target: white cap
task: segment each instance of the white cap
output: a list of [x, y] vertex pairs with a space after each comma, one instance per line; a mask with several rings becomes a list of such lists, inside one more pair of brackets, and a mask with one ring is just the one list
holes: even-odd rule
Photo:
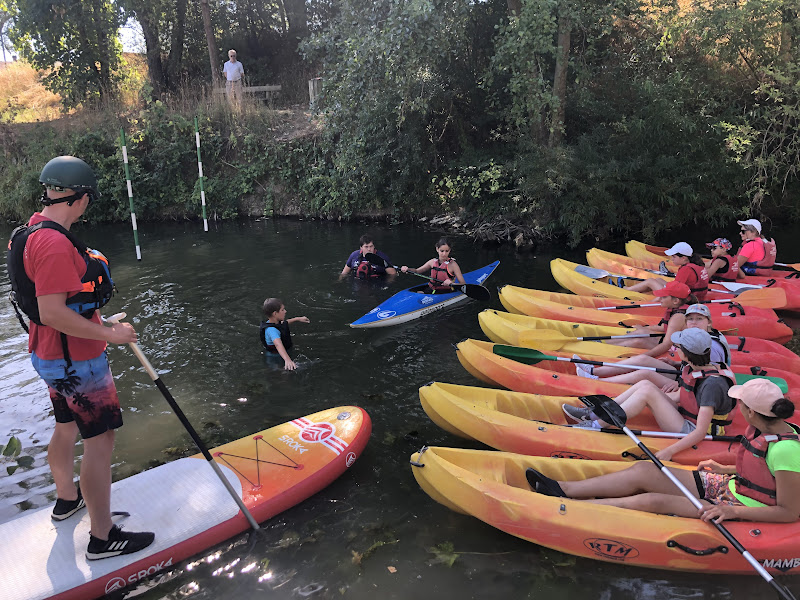
[[742, 226], [751, 226], [755, 228], [760, 235], [762, 228], [760, 221], [756, 219], [749, 219], [744, 221], [737, 221], [738, 224]]
[[684, 256], [691, 256], [693, 253], [693, 249], [688, 243], [684, 242], [678, 242], [673, 246], [665, 252], [665, 255], [672, 256], [676, 254], [680, 254]]

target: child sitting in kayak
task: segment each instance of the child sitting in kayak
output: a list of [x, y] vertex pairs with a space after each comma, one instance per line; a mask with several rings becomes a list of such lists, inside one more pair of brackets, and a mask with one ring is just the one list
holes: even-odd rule
[[733, 519], [769, 522], [796, 522], [800, 516], [800, 428], [785, 422], [795, 411], [792, 401], [785, 398], [776, 384], [764, 379], [754, 379], [727, 390], [730, 397], [738, 400], [741, 413], [749, 426], [737, 453], [736, 466], [724, 466], [712, 460], [701, 461], [697, 471], [670, 469], [673, 475], [703, 503], [704, 507], [700, 512], [651, 462], [637, 462], [632, 467], [614, 473], [579, 481], [556, 481], [530, 468], [526, 473], [528, 481], [536, 492], [552, 496], [584, 499], [589, 502], [661, 514], [668, 514], [717, 522]]
[[740, 234], [742, 238], [742, 245], [737, 253], [737, 259], [739, 267], [739, 277], [743, 278], [747, 275], [758, 275], [757, 268], [769, 268], [774, 265], [777, 257], [777, 249], [774, 239], [768, 239], [762, 235], [762, 225], [756, 218], [743, 221], [736, 221], [741, 227]]
[[[576, 363], [576, 371], [579, 376], [594, 379], [601, 378], [608, 382], [632, 384], [646, 379], [654, 383], [664, 392], [673, 392], [679, 389], [678, 377], [649, 370], [639, 369], [633, 370], [623, 367], [595, 366]], [[712, 363], [731, 365], [731, 351], [726, 339], [718, 330], [714, 329], [710, 309], [705, 304], [692, 304], [685, 310], [685, 329], [692, 328], [697, 328], [707, 332], [711, 335], [712, 342], [710, 359]], [[662, 369], [679, 369], [682, 363], [666, 358], [657, 358], [644, 354], [623, 359], [624, 364], [652, 367]], [[676, 356], [673, 346], [668, 353], [669, 356]], [[575, 354], [572, 358], [581, 358]]]
[[418, 268], [410, 268], [405, 265], [401, 267], [401, 272], [424, 273], [431, 271], [432, 280], [428, 285], [430, 293], [452, 292], [451, 283], [455, 282], [465, 284], [461, 270], [455, 259], [450, 257], [452, 246], [447, 238], [439, 238], [435, 246], [439, 257], [430, 260]]
[[[660, 460], [670, 460], [673, 455], [698, 443], [708, 434], [723, 435], [725, 425], [729, 424], [728, 414], [734, 406], [727, 393], [736, 378], [724, 364], [713, 364], [710, 359], [712, 340], [709, 333], [697, 328], [690, 328], [672, 334], [671, 340], [676, 346], [682, 365], [680, 376], [680, 390], [666, 394], [655, 384], [647, 380], [640, 381], [614, 399], [623, 408], [629, 420], [648, 407], [662, 431], [688, 434], [675, 443], [661, 450], [657, 455]], [[604, 423], [588, 408], [570, 407], [569, 411], [564, 405], [564, 412], [582, 427], [599, 429], [610, 425]]]
[[310, 323], [309, 319], [305, 316], [286, 319], [286, 309], [282, 301], [276, 298], [268, 298], [263, 305], [263, 313], [267, 320], [261, 322], [259, 337], [267, 353], [279, 355], [284, 361], [284, 368], [288, 370], [294, 370], [298, 365], [289, 357], [288, 352], [293, 345], [289, 324], [296, 322]]
[[729, 281], [736, 281], [739, 273], [738, 263], [736, 257], [730, 255], [729, 252], [732, 248], [732, 244], [727, 238], [717, 238], [712, 242], [705, 245], [711, 250], [712, 259], [706, 268], [710, 279]]
[[[709, 276], [702, 258], [694, 252], [691, 246], [685, 242], [679, 242], [666, 251], [665, 255], [669, 256], [674, 265], [679, 266], [674, 281], [686, 284], [690, 289], [691, 293], [696, 296], [698, 300], [703, 301], [708, 291]], [[667, 285], [667, 281], [661, 278], [649, 278], [633, 285], [623, 288], [632, 291], [647, 293], [662, 289]]]
[[665, 312], [663, 317], [657, 325], [635, 326], [635, 330], [631, 335], [646, 333], [664, 333], [663, 337], [659, 338], [647, 337], [632, 337], [628, 339], [616, 339], [609, 342], [613, 344], [628, 347], [646, 349], [645, 355], [658, 357], [667, 352], [671, 347], [670, 336], [674, 333], [682, 330], [686, 327], [684, 311], [680, 308], [687, 304], [697, 303], [697, 299], [692, 295], [687, 285], [676, 281], [671, 281], [662, 288], [654, 292]]

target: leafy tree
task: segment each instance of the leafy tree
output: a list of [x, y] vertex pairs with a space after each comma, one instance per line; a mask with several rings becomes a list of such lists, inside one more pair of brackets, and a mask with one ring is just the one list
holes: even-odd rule
[[473, 118], [485, 111], [485, 95], [476, 84], [486, 66], [487, 44], [506, 2], [466, 3], [455, 0], [417, 0], [401, 3], [384, 0], [344, 0], [331, 27], [316, 34], [306, 48], [310, 59], [322, 62], [325, 79], [321, 101], [326, 117], [326, 146], [332, 159], [315, 173], [327, 201], [319, 208], [350, 213], [357, 206], [400, 206], [426, 197], [430, 180], [426, 175], [471, 146], [471, 136], [481, 139], [488, 131], [483, 117]]
[[14, 16], [10, 37], [23, 56], [37, 68], [47, 72], [43, 80], [47, 88], [61, 96], [65, 105], [69, 107], [88, 102], [96, 103], [114, 92], [115, 72], [119, 65], [121, 47], [116, 35], [121, 22], [121, 14], [116, 4], [108, 0], [63, 0], [57, 4], [44, 0], [13, 0], [8, 4]]

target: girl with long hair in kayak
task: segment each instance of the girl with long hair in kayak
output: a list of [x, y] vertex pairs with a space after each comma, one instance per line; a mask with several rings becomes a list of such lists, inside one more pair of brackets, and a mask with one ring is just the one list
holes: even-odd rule
[[[657, 385], [664, 392], [676, 392], [679, 388], [679, 382], [678, 377], [642, 369], [633, 370], [621, 367], [584, 365], [576, 362], [576, 372], [578, 376], [595, 379], [601, 378], [608, 382], [632, 384], [646, 379]], [[731, 351], [726, 339], [719, 331], [713, 328], [712, 318], [709, 308], [703, 304], [692, 304], [685, 310], [685, 329], [696, 327], [711, 334], [711, 363], [731, 365]], [[644, 354], [626, 358], [622, 362], [632, 365], [652, 367], [662, 369], [680, 369], [682, 363], [668, 358], [657, 358]], [[675, 357], [676, 353], [673, 346], [666, 355]], [[575, 354], [572, 358], [581, 358]]]
[[800, 519], [800, 428], [787, 422], [795, 410], [793, 403], [784, 397], [777, 385], [765, 379], [753, 379], [742, 385], [732, 386], [727, 394], [738, 401], [741, 414], [749, 425], [737, 453], [736, 466], [722, 465], [712, 460], [701, 461], [696, 471], [670, 469], [673, 475], [705, 505], [700, 511], [650, 462], [637, 462], [628, 469], [580, 481], [556, 481], [530, 468], [526, 473], [528, 481], [536, 492], [552, 496], [583, 499], [589, 502], [661, 514], [666, 514], [718, 522], [734, 519], [749, 521], [790, 523]]
[[410, 268], [405, 265], [401, 267], [401, 272], [424, 273], [431, 271], [432, 280], [429, 284], [428, 293], [445, 293], [453, 291], [450, 286], [454, 282], [462, 284], [466, 284], [461, 270], [455, 259], [450, 256], [452, 245], [447, 238], [443, 237], [437, 241], [435, 246], [438, 256], [428, 261], [418, 268]]
[[[678, 242], [664, 253], [671, 258], [672, 263], [679, 267], [675, 277], [674, 281], [686, 284], [699, 301], [705, 300], [708, 290], [709, 277], [702, 259], [699, 255], [695, 254], [691, 246], [685, 242]], [[623, 289], [645, 293], [653, 293], [664, 288], [667, 284], [666, 279], [653, 277], [626, 287]]]
[[[678, 391], [666, 393], [650, 380], [639, 381], [614, 399], [622, 408], [629, 419], [639, 414], [646, 408], [650, 410], [662, 431], [687, 434], [675, 443], [661, 450], [657, 455], [660, 460], [670, 460], [674, 454], [697, 444], [708, 434], [724, 435], [724, 426], [730, 423], [728, 414], [734, 406], [727, 393], [734, 381], [735, 375], [723, 364], [713, 364], [710, 359], [712, 340], [709, 333], [697, 328], [690, 328], [672, 334], [671, 340], [675, 345], [682, 364]], [[612, 425], [603, 422], [589, 408], [569, 407], [563, 405], [564, 412], [581, 427], [598, 429]]]
[[647, 337], [633, 337], [629, 339], [616, 339], [608, 342], [616, 345], [635, 348], [646, 349], [645, 355], [659, 357], [668, 351], [671, 347], [670, 338], [672, 334], [685, 328], [685, 314], [680, 308], [685, 305], [697, 303], [697, 299], [692, 295], [687, 285], [676, 281], [671, 281], [662, 288], [654, 292], [665, 312], [659, 323], [655, 325], [635, 326], [632, 335], [644, 333], [664, 333], [663, 337], [659, 338]]
[[728, 254], [732, 248], [732, 244], [727, 238], [717, 238], [712, 242], [705, 245], [711, 252], [712, 258], [706, 268], [710, 279], [729, 281], [735, 281], [739, 274], [739, 270], [737, 258]]
[[737, 260], [739, 267], [739, 278], [743, 278], [747, 275], [757, 275], [757, 268], [769, 268], [773, 266], [777, 257], [777, 249], [774, 239], [768, 239], [762, 235], [762, 227], [760, 221], [753, 219], [737, 222], [741, 227], [740, 233], [742, 240], [742, 245], [737, 253]]

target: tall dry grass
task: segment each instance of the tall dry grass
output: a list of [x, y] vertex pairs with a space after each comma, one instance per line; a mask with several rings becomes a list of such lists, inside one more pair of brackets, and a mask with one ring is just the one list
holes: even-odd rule
[[20, 61], [9, 63], [5, 63], [5, 67], [0, 68], [0, 122], [11, 123], [19, 123], [43, 121], [47, 121], [58, 118], [63, 114], [59, 96], [49, 91], [42, 85], [40, 75], [27, 63]]

